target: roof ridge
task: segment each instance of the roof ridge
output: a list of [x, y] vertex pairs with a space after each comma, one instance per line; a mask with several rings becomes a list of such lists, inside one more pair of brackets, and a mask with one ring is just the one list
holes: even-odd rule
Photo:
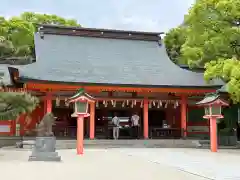
[[97, 37], [102, 38], [126, 39], [142, 40], [146, 40], [155, 41], [161, 40], [161, 34], [163, 34], [163, 32], [153, 32], [133, 31], [125, 30], [107, 29], [87, 28], [79, 27], [75, 27], [67, 26], [69, 27], [64, 26], [54, 25], [38, 24], [38, 32], [42, 34], [44, 37], [44, 34], [64, 35], [77, 36]]
[[113, 32], [123, 32], [134, 33], [145, 34], [160, 35], [165, 33], [163, 32], [159, 32], [143, 31], [127, 30], [114, 29], [102, 28], [89, 28], [85, 27], [71, 26], [56, 25], [44, 24], [38, 24], [38, 27], [49, 28], [64, 29], [81, 30], [83, 29], [93, 31], [104, 31], [108, 32], [106, 31]]

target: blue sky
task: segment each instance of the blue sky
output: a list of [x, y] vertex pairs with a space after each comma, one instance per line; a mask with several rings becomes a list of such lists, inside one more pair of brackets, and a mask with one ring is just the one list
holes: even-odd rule
[[85, 27], [120, 29], [129, 30], [150, 31], [165, 32], [174, 27], [182, 23], [184, 15], [195, 0], [1, 0], [0, 15], [8, 17], [18, 15], [23, 12], [28, 11], [43, 13], [57, 14], [64, 17], [77, 19], [80, 24]]

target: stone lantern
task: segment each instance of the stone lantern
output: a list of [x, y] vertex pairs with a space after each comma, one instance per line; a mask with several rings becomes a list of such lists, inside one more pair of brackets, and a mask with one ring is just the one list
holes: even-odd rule
[[216, 94], [207, 94], [204, 99], [197, 103], [195, 103], [199, 106], [200, 106], [204, 107], [205, 113], [204, 117], [202, 118], [209, 119], [210, 123], [210, 139], [211, 151], [213, 152], [217, 152], [217, 119], [223, 118], [222, 112], [222, 108], [223, 106], [227, 106], [229, 105], [228, 102], [222, 99], [221, 99], [220, 95]]

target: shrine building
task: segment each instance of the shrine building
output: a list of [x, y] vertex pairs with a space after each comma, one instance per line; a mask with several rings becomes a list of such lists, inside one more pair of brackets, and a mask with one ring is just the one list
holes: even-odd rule
[[32, 129], [34, 129], [46, 112], [52, 112], [56, 118], [56, 123], [54, 130], [56, 136], [71, 137], [76, 137], [76, 118], [71, 117], [74, 108], [65, 101], [70, 97], [79, 89], [83, 87], [85, 91], [96, 99], [96, 103], [91, 103], [89, 109], [90, 117], [85, 119], [84, 125], [85, 137], [92, 139], [111, 138], [111, 119], [115, 113], [120, 119], [121, 126], [120, 133], [120, 138], [131, 138], [129, 119], [136, 112], [140, 117], [140, 137], [145, 139], [150, 138], [178, 138], [187, 136], [204, 135], [209, 135], [209, 126], [207, 120], [203, 119], [203, 109], [194, 105], [207, 93], [214, 92], [221, 87], [222, 82], [212, 82], [208, 85], [203, 78], [203, 73], [182, 68], [176, 65], [169, 59], [160, 33], [83, 28], [54, 26], [52, 25], [41, 25], [39, 30], [35, 35], [35, 40], [36, 62], [27, 65], [15, 67], [8, 67], [11, 79], [15, 88], [29, 92], [38, 97], [41, 101], [40, 106], [29, 116], [23, 115], [18, 118], [12, 132], [19, 135], [30, 135]]

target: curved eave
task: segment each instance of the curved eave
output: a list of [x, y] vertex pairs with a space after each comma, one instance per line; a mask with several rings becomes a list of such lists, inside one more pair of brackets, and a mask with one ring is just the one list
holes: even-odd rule
[[212, 89], [216, 90], [220, 88], [222, 86], [220, 85], [215, 85], [197, 86], [191, 86], [167, 85], [154, 85], [136, 84], [121, 84], [103, 83], [98, 83], [80, 82], [72, 82], [56, 81], [42, 80], [31, 78], [24, 77], [20, 77], [19, 80], [19, 82], [24, 83], [30, 82], [48, 84], [56, 84], [73, 85], [91, 86], [116, 86], [125, 87], [148, 88], [176, 88], [193, 89]]
[[219, 96], [214, 96], [216, 97], [211, 98], [213, 97], [206, 97], [202, 100], [200, 102], [196, 103], [196, 105], [205, 106], [203, 105], [214, 103], [212, 102], [217, 101], [215, 100], [219, 98]]

